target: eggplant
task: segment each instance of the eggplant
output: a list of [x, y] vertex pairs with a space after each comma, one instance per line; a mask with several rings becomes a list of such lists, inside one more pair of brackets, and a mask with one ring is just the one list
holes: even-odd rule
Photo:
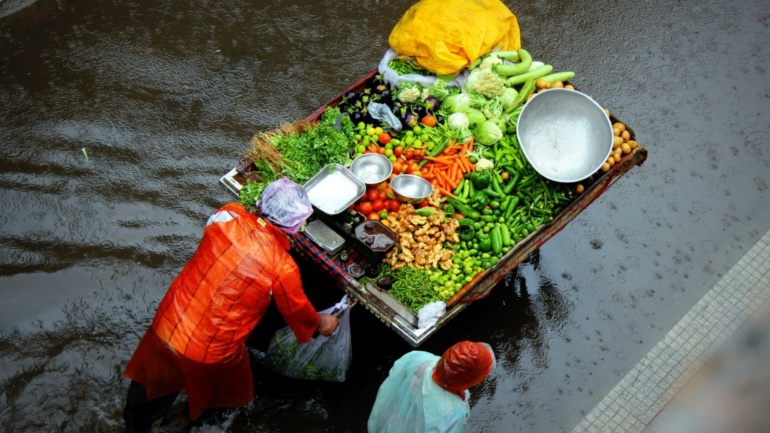
[[392, 101], [392, 98], [390, 90], [383, 90], [378, 96], [378, 101], [383, 103], [388, 104]]
[[437, 125], [438, 124], [444, 124], [445, 120], [444, 116], [440, 114], [436, 114], [435, 116]]
[[404, 128], [412, 128], [418, 124], [419, 120], [419, 119], [415, 113], [409, 112], [407, 112], [401, 119], [403, 129]]
[[438, 109], [440, 105], [440, 101], [434, 97], [430, 96], [425, 99], [424, 104], [424, 105], [429, 112], [433, 112], [433, 111]]
[[414, 114], [421, 118], [428, 114], [427, 111], [426, 107], [425, 107], [421, 105], [416, 105], [412, 107]]

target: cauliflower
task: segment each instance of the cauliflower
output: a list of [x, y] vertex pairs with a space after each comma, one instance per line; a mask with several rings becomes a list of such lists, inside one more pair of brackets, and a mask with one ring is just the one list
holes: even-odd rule
[[491, 160], [484, 158], [479, 158], [475, 166], [475, 171], [480, 171], [494, 168], [494, 164]]
[[483, 95], [488, 98], [492, 98], [501, 95], [505, 87], [504, 79], [490, 69], [477, 69], [470, 73], [465, 84], [468, 89]]
[[416, 87], [410, 87], [402, 90], [398, 93], [398, 98], [401, 102], [410, 103], [417, 101], [421, 95], [421, 91]]
[[492, 70], [493, 66], [503, 63], [502, 59], [498, 58], [495, 54], [490, 54], [489, 56], [483, 59], [479, 66], [479, 70], [480, 69]]

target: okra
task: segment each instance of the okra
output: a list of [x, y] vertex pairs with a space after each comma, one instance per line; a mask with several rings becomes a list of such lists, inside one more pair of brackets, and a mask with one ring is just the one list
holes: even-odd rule
[[519, 197], [517, 196], [513, 196], [509, 202], [503, 214], [503, 216], [506, 220], [510, 218], [513, 214], [513, 212], [515, 208], [519, 201]]
[[503, 190], [504, 194], [508, 195], [512, 192], [521, 175], [520, 172], [516, 171], [509, 180]]
[[496, 224], [494, 228], [492, 229], [491, 234], [492, 252], [496, 255], [502, 253], [502, 242], [500, 225]]
[[[492, 171], [496, 174], [492, 176], [491, 185], [494, 192], [498, 193], [499, 196], [503, 196], [505, 195], [500, 183], [502, 179], [499, 174], [495, 171], [494, 170]], [[500, 177], [500, 179], [497, 178]]]
[[504, 224], [499, 224], [500, 228], [502, 240], [502, 243], [504, 247], [510, 247], [513, 245], [510, 233], [508, 227]]
[[465, 179], [461, 179], [457, 187], [451, 192], [456, 196], [460, 196], [464, 187]]
[[486, 187], [483, 191], [487, 196], [496, 198], [500, 198], [504, 195], [502, 191], [498, 192], [494, 190], [490, 187]]

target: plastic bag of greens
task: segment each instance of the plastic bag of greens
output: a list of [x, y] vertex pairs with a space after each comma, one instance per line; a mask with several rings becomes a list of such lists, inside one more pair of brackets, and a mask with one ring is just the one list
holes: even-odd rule
[[[397, 87], [401, 87], [402, 83], [408, 82], [418, 84], [423, 87], [427, 88], [434, 84], [440, 78], [430, 73], [427, 75], [422, 75], [418, 73], [406, 73], [402, 74], [393, 69], [390, 65], [390, 62], [400, 57], [393, 49], [388, 49], [378, 64], [378, 71], [382, 76], [383, 81], [392, 86]], [[467, 71], [464, 71], [452, 77], [441, 77], [445, 79], [447, 87], [461, 87], [465, 81], [467, 75]]]
[[269, 344], [265, 359], [267, 367], [276, 372], [288, 377], [311, 380], [334, 382], [344, 382], [346, 378], [346, 373], [352, 361], [352, 350], [349, 305], [346, 294], [340, 302], [329, 308], [320, 312], [334, 315], [338, 317], [340, 322], [338, 327], [333, 334], [327, 337], [323, 336], [316, 337], [304, 344], [299, 343], [288, 326], [278, 330]]
[[307, 219], [313, 212], [312, 204], [303, 187], [286, 177], [282, 177], [277, 180], [270, 183], [265, 188], [256, 204], [261, 216], [289, 233], [297, 233]]

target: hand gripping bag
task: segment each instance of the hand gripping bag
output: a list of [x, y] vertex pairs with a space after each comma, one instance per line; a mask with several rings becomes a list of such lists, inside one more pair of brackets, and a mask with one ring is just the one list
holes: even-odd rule
[[396, 53], [414, 58], [421, 67], [438, 75], [455, 75], [479, 57], [493, 50], [503, 51], [518, 50], [521, 46], [519, 25], [515, 15], [499, 0], [422, 0], [409, 8], [392, 30], [389, 39], [390, 46]]
[[300, 379], [333, 382], [344, 382], [346, 378], [346, 373], [352, 361], [352, 350], [348, 298], [346, 294], [340, 302], [329, 308], [320, 312], [337, 316], [340, 322], [338, 327], [333, 334], [327, 337], [323, 336], [312, 338], [309, 342], [302, 344], [297, 341], [292, 331], [288, 326], [278, 330], [269, 344], [265, 359], [268, 368], [285, 376]]

